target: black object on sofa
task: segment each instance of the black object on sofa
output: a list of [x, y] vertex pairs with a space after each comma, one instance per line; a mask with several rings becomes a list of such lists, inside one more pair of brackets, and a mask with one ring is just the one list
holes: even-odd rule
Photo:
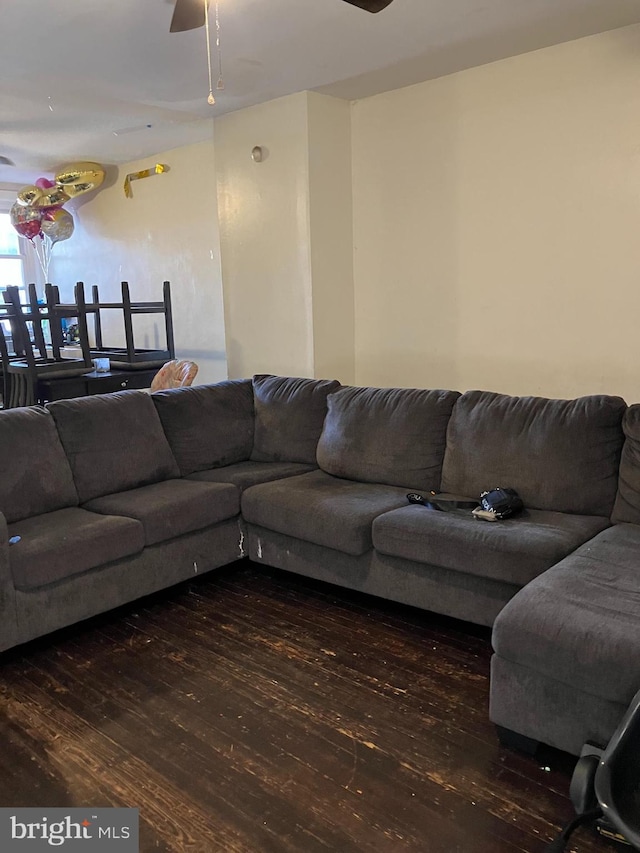
[[[3, 615], [0, 648], [7, 648], [242, 557], [448, 615], [495, 627], [491, 716], [504, 729], [578, 753], [591, 735], [606, 743], [639, 685], [638, 666], [617, 671], [640, 635], [640, 583], [634, 570], [640, 524], [640, 413], [619, 398], [602, 395], [567, 401], [511, 397], [490, 392], [340, 387], [338, 381], [264, 376], [148, 394], [128, 391], [0, 413], [0, 605]], [[491, 525], [473, 518], [467, 509], [440, 514], [407, 504], [406, 492], [434, 490], [468, 499], [496, 486], [515, 487], [527, 507], [520, 516]], [[592, 643], [583, 644], [585, 626]]]

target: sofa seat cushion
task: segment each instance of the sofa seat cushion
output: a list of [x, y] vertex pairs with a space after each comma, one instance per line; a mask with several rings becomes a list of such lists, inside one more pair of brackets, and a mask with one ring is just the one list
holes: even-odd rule
[[534, 397], [512, 397], [491, 392], [469, 391], [457, 400], [449, 423], [441, 486], [442, 491], [470, 495], [477, 499], [483, 490], [498, 486], [515, 488], [528, 508], [588, 515], [611, 516], [617, 489], [619, 464], [623, 441], [622, 420], [627, 404], [619, 397], [596, 395], [570, 400], [556, 400]]
[[205, 483], [182, 480], [170, 480], [106, 496], [89, 501], [84, 507], [94, 512], [137, 519], [143, 526], [146, 545], [150, 545], [201, 529], [235, 516], [239, 513], [239, 493], [237, 488], [230, 484]]
[[638, 569], [638, 555], [640, 551], [640, 526], [623, 524], [608, 528], [553, 568], [536, 579], [517, 594], [500, 613], [494, 625], [493, 645], [497, 654], [502, 658], [589, 694], [627, 705], [640, 686], [640, 573]]
[[266, 375], [255, 375], [253, 379], [255, 422], [254, 441], [251, 459], [256, 461], [316, 463], [316, 449], [327, 410], [327, 395], [341, 386], [337, 380], [324, 380]]
[[248, 460], [234, 464], [197, 472], [190, 475], [186, 478], [194, 481], [232, 483], [239, 488], [241, 492], [253, 485], [294, 476], [316, 470], [317, 466], [303, 463], [288, 463], [260, 462]]
[[45, 586], [139, 552], [144, 548], [144, 536], [141, 524], [133, 519], [96, 514], [81, 508], [73, 507], [59, 510], [16, 522], [8, 526], [9, 536], [21, 536], [20, 541], [9, 546], [10, 566], [15, 587], [24, 590]]
[[328, 409], [317, 450], [318, 466], [333, 476], [364, 482], [401, 486], [411, 490], [439, 490], [448, 422], [459, 393], [450, 391], [386, 388], [346, 387], [329, 394]]
[[166, 436], [182, 476], [216, 467], [225, 466], [248, 459], [253, 448], [254, 425], [253, 392], [251, 379], [225, 381], [214, 384], [172, 389], [153, 393], [151, 397], [159, 416]]
[[607, 518], [572, 515], [554, 512], [530, 510], [515, 518], [497, 522], [488, 522], [474, 518], [469, 510], [450, 512], [436, 511], [413, 505], [379, 516], [373, 523], [373, 543], [376, 550], [385, 554], [523, 586], [611, 524]]
[[306, 474], [251, 487], [242, 495], [242, 512], [246, 521], [274, 531], [353, 555], [363, 554], [372, 547], [371, 524], [376, 516], [406, 503], [406, 490], [402, 488], [360, 483], [333, 477], [320, 470]]

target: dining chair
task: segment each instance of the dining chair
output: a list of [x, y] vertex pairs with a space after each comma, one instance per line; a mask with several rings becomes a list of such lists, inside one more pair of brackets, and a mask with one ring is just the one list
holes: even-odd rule
[[[3, 402], [5, 409], [32, 405], [46, 401], [39, 392], [39, 380], [68, 376], [80, 375], [92, 371], [83, 290], [76, 287], [76, 302], [72, 305], [61, 305], [50, 302], [45, 307], [37, 302], [34, 288], [28, 305], [21, 304], [19, 290], [15, 287], [8, 287], [5, 292], [4, 311], [11, 324], [12, 334], [18, 337], [18, 346], [14, 345], [16, 357], [10, 357], [6, 346], [0, 345], [0, 354], [3, 358], [3, 370], [5, 390]], [[60, 324], [61, 317], [77, 316], [80, 333], [82, 358], [67, 358], [63, 356], [57, 343], [55, 330]], [[43, 323], [49, 321], [52, 340], [52, 355], [48, 355], [44, 339]], [[46, 289], [49, 297], [51, 284]], [[39, 354], [34, 354], [34, 343]]]

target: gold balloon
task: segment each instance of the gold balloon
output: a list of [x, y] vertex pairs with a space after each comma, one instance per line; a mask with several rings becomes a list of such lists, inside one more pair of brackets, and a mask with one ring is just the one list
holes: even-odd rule
[[93, 162], [79, 162], [69, 164], [63, 167], [55, 176], [56, 184], [63, 188], [67, 195], [72, 198], [95, 189], [99, 187], [104, 181], [105, 172], [100, 164]]
[[72, 198], [82, 194], [96, 189], [97, 185], [89, 181], [78, 183], [65, 185], [65, 190]]
[[40, 196], [35, 199], [32, 206], [39, 208], [57, 207], [66, 203], [71, 198], [66, 189], [55, 185], [55, 187], [45, 189], [40, 191]]
[[26, 207], [31, 205], [43, 194], [43, 190], [34, 185], [29, 185], [24, 187], [18, 192], [16, 200], [19, 205]]

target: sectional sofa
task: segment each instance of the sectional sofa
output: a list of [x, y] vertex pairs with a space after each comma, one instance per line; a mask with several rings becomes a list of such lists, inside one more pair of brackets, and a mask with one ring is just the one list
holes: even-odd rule
[[[490, 714], [503, 734], [529, 746], [540, 740], [577, 754], [585, 740], [606, 743], [640, 684], [640, 408], [603, 394], [569, 401], [510, 397], [490, 392], [342, 387], [338, 382], [262, 375], [242, 380], [148, 394], [134, 390], [0, 412], [0, 651], [153, 592], [244, 558], [494, 628]], [[433, 491], [471, 498], [494, 486], [516, 487], [527, 508], [520, 517], [493, 524], [478, 520], [467, 510], [440, 513], [407, 503], [407, 491]]]

